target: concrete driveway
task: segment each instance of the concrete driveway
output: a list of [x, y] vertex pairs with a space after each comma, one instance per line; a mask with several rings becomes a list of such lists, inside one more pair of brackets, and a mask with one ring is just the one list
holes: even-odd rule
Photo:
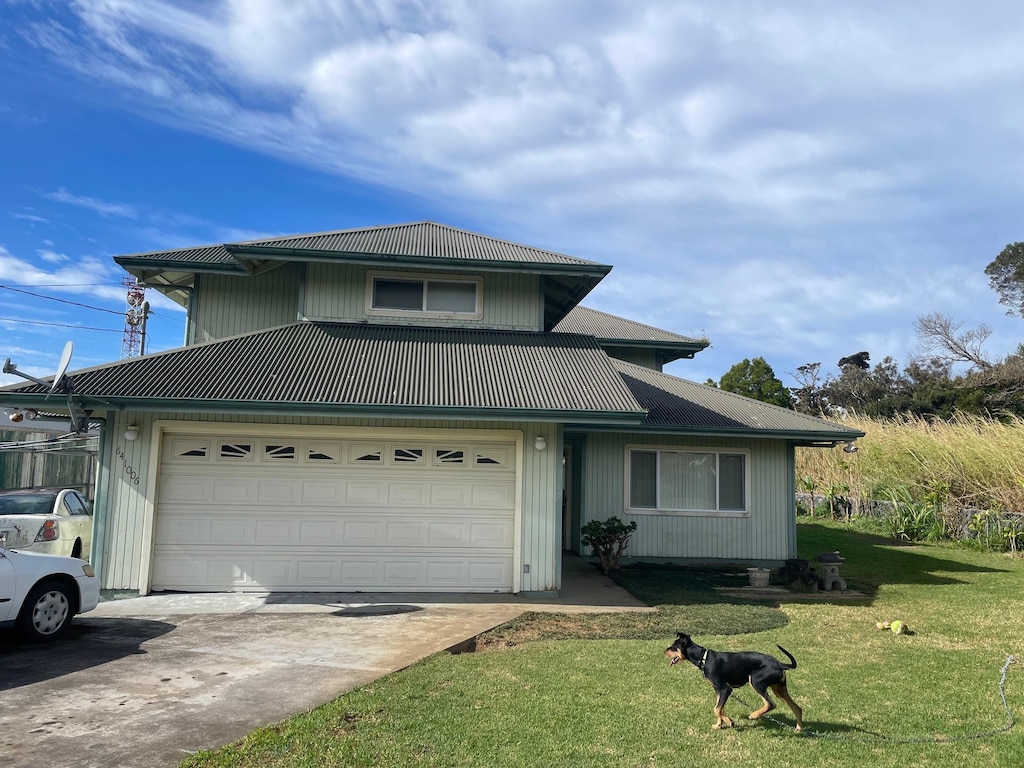
[[535, 601], [508, 595], [347, 594], [223, 594], [159, 595], [101, 603], [97, 610], [77, 618], [67, 636], [57, 643], [38, 647], [19, 644], [11, 633], [0, 632], [0, 754], [4, 768], [69, 767], [125, 768], [175, 766], [192, 751], [228, 744], [257, 728], [296, 715], [431, 654], [445, 650], [532, 609], [571, 612], [650, 610], [592, 569], [569, 562], [560, 598]]

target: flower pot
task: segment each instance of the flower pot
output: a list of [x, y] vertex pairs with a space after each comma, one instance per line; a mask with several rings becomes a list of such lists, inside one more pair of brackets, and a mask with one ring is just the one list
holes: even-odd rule
[[769, 579], [771, 571], [767, 568], [748, 568], [748, 573], [750, 585], [752, 587], [767, 587], [769, 583]]

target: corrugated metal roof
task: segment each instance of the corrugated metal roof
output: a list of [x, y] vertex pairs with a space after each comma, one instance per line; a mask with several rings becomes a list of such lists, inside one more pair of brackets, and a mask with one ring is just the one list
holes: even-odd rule
[[771, 405], [733, 393], [695, 383], [643, 367], [613, 359], [613, 364], [636, 399], [649, 412], [644, 427], [729, 433], [770, 433], [803, 437], [811, 440], [852, 439], [863, 436], [862, 432], [787, 409]]
[[700, 346], [702, 348], [708, 346], [706, 341], [684, 336], [586, 307], [578, 304], [552, 329], [557, 332], [574, 333], [590, 335], [605, 340], [635, 341], [686, 345], [690, 347]]
[[[552, 411], [567, 415], [601, 413], [640, 421], [644, 413], [593, 338], [568, 334], [490, 331], [305, 322], [70, 373], [75, 391], [86, 401], [99, 399], [115, 404], [144, 400], [156, 405], [202, 401], [244, 401], [255, 406], [313, 405], [328, 410], [347, 406], [439, 409], [481, 409], [513, 413], [520, 411]], [[46, 388], [33, 384], [23, 387], [6, 387], [0, 391], [45, 393]]]
[[122, 256], [115, 259], [119, 263], [137, 263], [149, 261], [159, 263], [192, 261], [199, 265], [217, 264], [232, 261], [231, 252], [244, 255], [247, 250], [265, 258], [276, 249], [282, 252], [297, 250], [340, 256], [375, 256], [482, 261], [581, 267], [597, 267], [606, 272], [610, 267], [598, 263], [479, 234], [433, 222], [422, 222], [332, 231], [253, 240], [242, 242]]
[[161, 264], [171, 263], [185, 265], [193, 264], [205, 266], [214, 265], [233, 265], [238, 263], [223, 244], [211, 245], [133, 254], [115, 257], [115, 261], [119, 263], [128, 263], [150, 261]]

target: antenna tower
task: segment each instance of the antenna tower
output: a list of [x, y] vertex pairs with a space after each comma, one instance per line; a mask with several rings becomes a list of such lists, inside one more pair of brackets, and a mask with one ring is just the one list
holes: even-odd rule
[[126, 289], [125, 323], [122, 340], [121, 359], [140, 356], [143, 332], [148, 307], [145, 301], [145, 287], [139, 284], [134, 276], [129, 276], [122, 279], [122, 284]]

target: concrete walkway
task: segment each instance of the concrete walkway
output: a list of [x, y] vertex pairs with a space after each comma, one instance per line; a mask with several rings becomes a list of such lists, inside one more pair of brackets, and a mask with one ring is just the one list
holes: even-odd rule
[[42, 765], [111, 768], [176, 766], [188, 753], [229, 743], [259, 727], [301, 713], [431, 654], [449, 649], [526, 611], [593, 612], [650, 610], [582, 559], [567, 555], [563, 567], [563, 588], [558, 598], [532, 600], [510, 595], [324, 593], [155, 595], [101, 603], [96, 610], [77, 618], [66, 639], [41, 648], [17, 644], [9, 633], [0, 633], [0, 757], [5, 768], [28, 768]]

